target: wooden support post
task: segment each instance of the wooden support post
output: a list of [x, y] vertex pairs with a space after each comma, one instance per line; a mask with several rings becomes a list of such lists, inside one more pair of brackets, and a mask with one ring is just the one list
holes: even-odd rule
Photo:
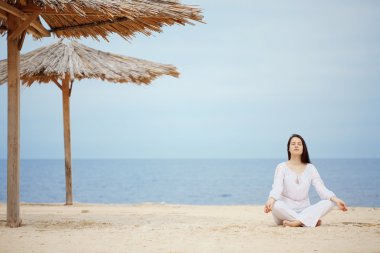
[[71, 84], [69, 91], [69, 97], [71, 97], [72, 90], [74, 82], [74, 79], [73, 81], [72, 79]]
[[71, 153], [71, 149], [70, 126], [70, 96], [69, 98], [70, 88], [69, 86], [70, 82], [70, 75], [66, 74], [64, 79], [62, 82], [62, 87], [63, 109], [63, 116], [64, 138], [65, 161], [65, 167], [66, 189], [66, 205], [73, 205], [72, 188], [72, 180]]
[[39, 15], [42, 11], [39, 11], [32, 14], [24, 21], [20, 24], [16, 30], [11, 33], [13, 34], [8, 34], [8, 39], [12, 40], [20, 36], [23, 32], [24, 31], [28, 28], [33, 21], [37, 19]]
[[62, 92], [62, 85], [55, 79], [53, 79], [53, 81]]
[[[28, 19], [29, 16], [24, 13], [14, 6], [9, 4], [8, 3], [4, 1], [0, 1], [0, 10], [2, 10], [22, 20], [24, 20]], [[50, 32], [44, 28], [39, 19], [37, 17], [37, 19], [31, 22], [31, 26], [41, 34], [41, 36], [49, 37], [50, 36]], [[36, 10], [39, 11], [40, 11], [40, 9]]]
[[18, 42], [18, 50], [21, 51], [25, 38], [26, 34], [27, 31], [25, 29], [20, 36], [20, 38]]
[[[19, 194], [20, 184], [20, 52], [18, 48], [19, 39], [15, 39], [13, 40], [7, 40], [8, 55], [8, 143], [7, 166], [7, 226], [14, 228], [21, 226], [20, 211], [20, 198]], [[12, 34], [17, 28], [20, 22], [19, 18], [12, 15], [8, 15], [7, 24], [8, 29], [7, 34]]]

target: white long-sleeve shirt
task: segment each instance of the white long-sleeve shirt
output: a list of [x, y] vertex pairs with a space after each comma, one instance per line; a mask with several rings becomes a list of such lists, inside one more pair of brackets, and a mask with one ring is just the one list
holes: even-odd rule
[[286, 161], [277, 165], [274, 177], [274, 181], [269, 196], [277, 200], [281, 200], [288, 204], [292, 209], [297, 209], [301, 210], [309, 206], [310, 206], [309, 193], [310, 186], [313, 185], [321, 199], [329, 199], [335, 195], [334, 193], [326, 188], [317, 170], [313, 164], [307, 164], [304, 172], [298, 175], [288, 167]]

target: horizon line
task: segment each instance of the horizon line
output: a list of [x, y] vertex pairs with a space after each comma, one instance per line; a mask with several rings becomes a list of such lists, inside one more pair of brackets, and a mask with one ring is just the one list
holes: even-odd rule
[[[187, 157], [181, 157], [177, 158], [173, 157], [137, 157], [115, 158], [110, 158], [103, 157], [99, 158], [72, 158], [72, 160], [259, 160], [257, 159], [264, 160], [283, 160], [287, 158], [271, 157], [240, 157], [242, 158], [230, 157], [223, 158], [219, 157], [192, 157], [185, 158]], [[319, 159], [353, 159], [351, 160], [360, 159], [380, 159], [380, 157], [316, 157], [310, 160]], [[64, 159], [66, 158], [63, 157], [59, 158], [22, 158], [19, 160], [66, 160]], [[7, 160], [7, 158], [0, 158], [0, 160]]]

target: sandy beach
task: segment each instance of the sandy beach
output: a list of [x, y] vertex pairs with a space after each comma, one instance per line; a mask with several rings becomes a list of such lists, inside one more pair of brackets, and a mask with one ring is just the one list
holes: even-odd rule
[[323, 226], [315, 228], [286, 228], [274, 225], [271, 215], [264, 214], [261, 206], [197, 206], [158, 204], [120, 205], [86, 204], [75, 204], [74, 206], [33, 204], [21, 204], [21, 215], [23, 223], [22, 228], [12, 229], [6, 227], [6, 205], [1, 202], [0, 207], [0, 253], [17, 252], [78, 252], [82, 253], [91, 252], [165, 252], [169, 253], [202, 252], [355, 252], [380, 252], [380, 208], [351, 207], [348, 212], [344, 213], [338, 210], [334, 210], [323, 219]]

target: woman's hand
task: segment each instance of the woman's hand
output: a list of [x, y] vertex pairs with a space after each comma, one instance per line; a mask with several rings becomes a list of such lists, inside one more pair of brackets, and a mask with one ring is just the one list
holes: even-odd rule
[[344, 201], [334, 196], [334, 197], [331, 198], [331, 201], [335, 202], [339, 209], [343, 211], [347, 211], [348, 210], [346, 205]]
[[264, 207], [264, 212], [267, 213], [271, 212], [274, 204], [275, 203], [275, 199], [271, 197], [270, 197], [267, 201]]

